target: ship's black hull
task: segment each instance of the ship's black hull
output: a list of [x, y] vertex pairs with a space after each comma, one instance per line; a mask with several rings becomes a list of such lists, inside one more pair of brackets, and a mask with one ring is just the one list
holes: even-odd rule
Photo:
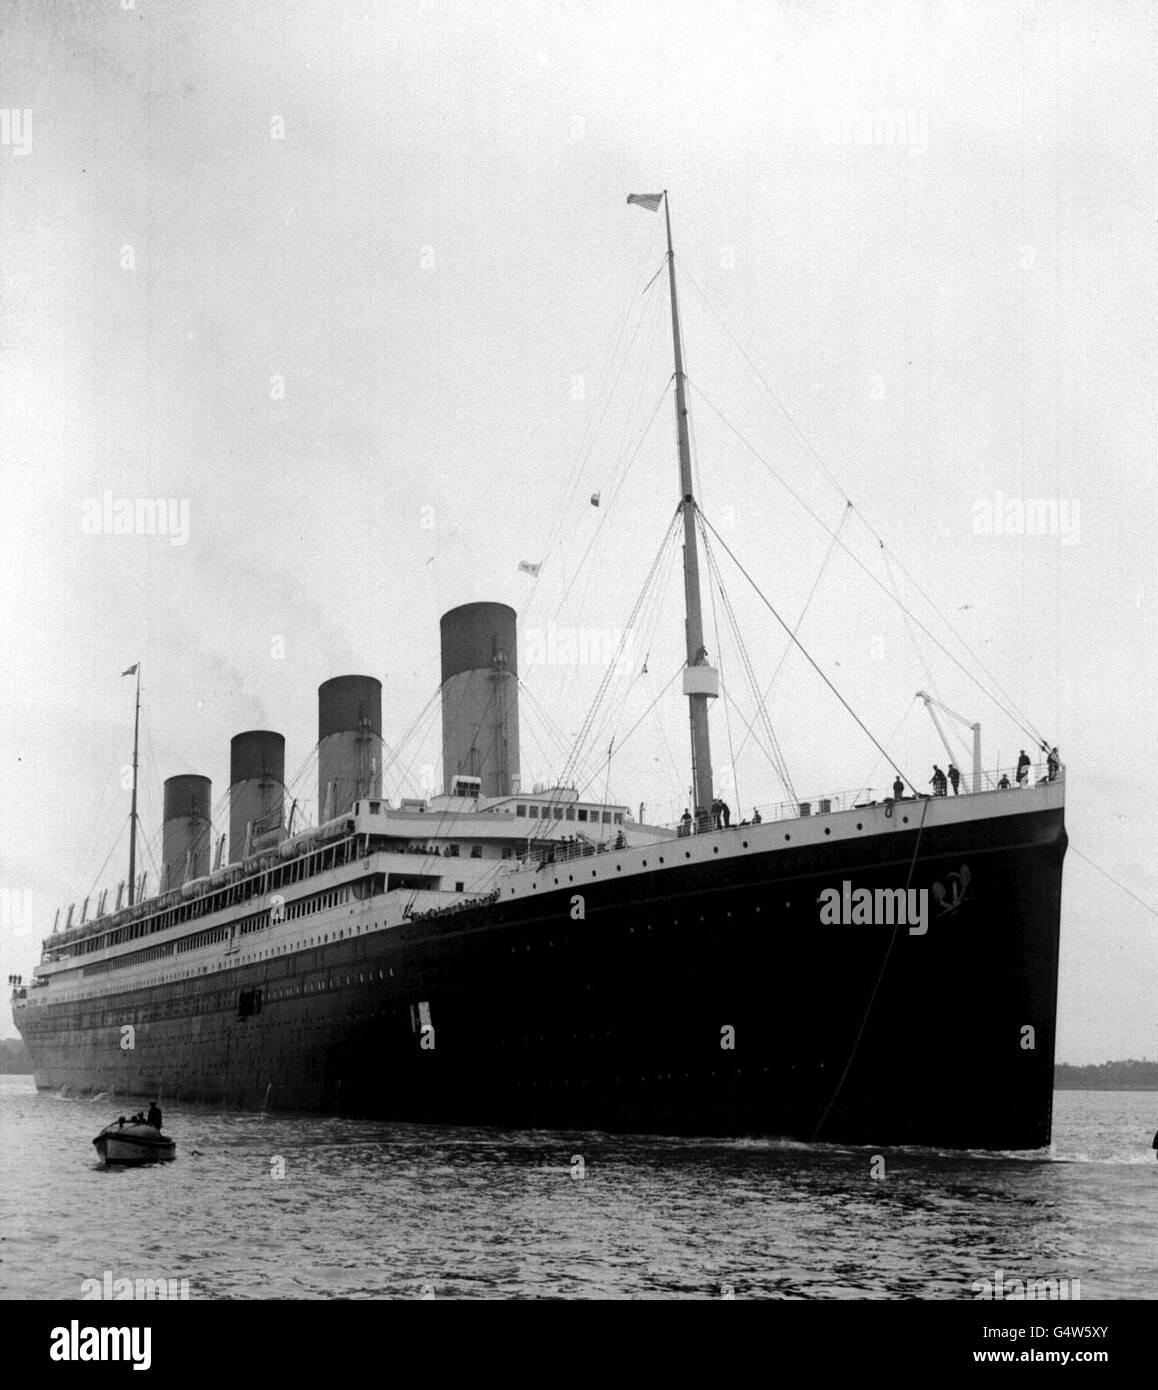
[[[1044, 1147], [1050, 1141], [1061, 882], [1065, 837], [1062, 810], [1051, 809], [757, 853], [583, 884], [583, 861], [542, 871], [541, 892], [171, 984], [26, 1010], [20, 1021], [40, 1086], [203, 1101], [233, 1107], [332, 1111], [398, 1120], [704, 1135], [773, 1135], [851, 1143], [1016, 1149]], [[917, 936], [905, 925], [823, 925], [818, 895], [847, 881], [856, 888], [929, 890], [929, 930]], [[133, 1048], [121, 1046], [125, 1025], [134, 1027]]]

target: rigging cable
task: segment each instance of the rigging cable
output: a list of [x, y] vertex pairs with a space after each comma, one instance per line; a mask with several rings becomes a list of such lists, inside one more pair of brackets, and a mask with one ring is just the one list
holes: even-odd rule
[[[724, 677], [724, 661], [719, 629], [715, 589], [719, 587], [723, 596], [722, 582], [707, 544], [706, 537], [701, 526], [701, 538], [704, 542], [705, 554], [708, 563], [709, 579], [715, 578], [716, 584], [709, 583], [709, 594], [711, 599], [717, 670], [724, 701], [725, 725], [729, 749], [731, 776], [738, 811], [740, 803], [740, 794], [738, 785], [736, 756], [731, 727], [731, 711], [732, 701]], [[693, 520], [699, 515], [697, 508], [693, 513]], [[694, 507], [694, 503], [684, 503]]]
[[[638, 318], [609, 390], [604, 394], [603, 387], [612, 368], [636, 300], [634, 294], [629, 301], [606, 366], [596, 387], [596, 397], [602, 396], [601, 408], [594, 414], [589, 416], [580, 439], [576, 460], [548, 531], [548, 537], [544, 549], [544, 559], [554, 550], [557, 537], [588, 462], [589, 457], [619, 383], [635, 340], [653, 302], [653, 297]], [[537, 585], [533, 585], [524, 603], [520, 621], [524, 619]]]
[[[840, 1094], [854, 1061], [902, 924], [898, 921], [895, 925], [847, 1060], [836, 1087], [812, 1134], [812, 1142], [816, 1142]], [[928, 809], [931, 798], [925, 796], [921, 819], [917, 830], [906, 883], [906, 895], [910, 889]]]
[[[983, 684], [911, 611], [906, 609], [913, 621], [965, 676], [975, 684], [990, 701], [1024, 733], [1039, 745], [1045, 741], [1033, 732], [1032, 727], [999, 700], [996, 695]], [[693, 388], [770, 474], [830, 536], [834, 533], [818, 515], [739, 432], [693, 382]], [[892, 602], [897, 602], [883, 583], [849, 547], [845, 542], [839, 541], [841, 548]]]
[[[755, 591], [757, 595], [789, 635], [794, 643], [863, 732], [885, 757], [896, 766], [895, 762], [855, 712], [791, 630], [760, 589], [754, 580], [723, 540], [707, 518], [701, 515], [703, 523], [710, 531]], [[904, 778], [912, 785], [911, 778]]]
[[1076, 855], [1102, 875], [1153, 916], [1158, 917], [1158, 909], [1147, 903], [1130, 889], [1074, 846], [1071, 841], [1069, 845], [1070, 851]]
[[722, 602], [740, 652], [742, 667], [756, 703], [756, 717], [763, 719], [764, 730], [772, 750], [772, 763], [791, 802], [797, 802], [797, 795], [783, 752], [768, 715], [766, 705], [760, 698], [759, 685], [730, 599], [728, 595], [705, 529], [706, 519], [697, 508], [697, 518], [710, 569], [720, 589]]
[[593, 546], [598, 539], [639, 452], [670, 389], [670, 381], [665, 386], [658, 399], [633, 451], [618, 476], [605, 510], [601, 508], [601, 517], [579, 561], [565, 587], [550, 621], [556, 621], [568, 597], [578, 575], [582, 573], [590, 576], [591, 569], [586, 562]]
[[[832, 533], [828, 548], [793, 628], [793, 636], [798, 634], [834, 551], [840, 532], [843, 528], [852, 505], [850, 501], [845, 507], [835, 532]], [[785, 643], [780, 657], [758, 705], [765, 705], [770, 695], [792, 645], [791, 641]], [[738, 756], [742, 756], [747, 741], [747, 737], [741, 744]], [[752, 730], [749, 724], [750, 735]]]
[[647, 593], [654, 580], [661, 561], [680, 517], [680, 509], [678, 506], [673, 512], [670, 522], [627, 621], [627, 625], [620, 637], [616, 650], [603, 676], [593, 701], [570, 754], [561, 781], [565, 784], [569, 776], [573, 775], [581, 750], [588, 742], [594, 721], [604, 698], [612, 676], [621, 657], [627, 636], [631, 631]]
[[[696, 280], [685, 271], [684, 275], [696, 290], [769, 397], [777, 407], [804, 448], [816, 463], [824, 475], [845, 501], [852, 505], [847, 493], [785, 406], [762, 375]], [[1044, 741], [1040, 734], [1035, 732], [1033, 723], [1008, 694], [977, 655], [964, 640], [929, 595], [908, 571], [898, 557], [894, 556], [898, 567], [913, 587], [925, 600], [936, 615], [1001, 695], [1008, 706], [1017, 713], [1017, 717], [1011, 716], [990, 691], [986, 691], [971, 673], [965, 672], [1000, 709], [1025, 733], [1041, 746]], [[883, 549], [888, 549], [879, 535], [858, 509], [857, 515], [869, 533]], [[960, 666], [939, 641], [938, 646]], [[931, 637], [929, 632], [918, 624]], [[746, 441], [741, 440], [750, 448]]]

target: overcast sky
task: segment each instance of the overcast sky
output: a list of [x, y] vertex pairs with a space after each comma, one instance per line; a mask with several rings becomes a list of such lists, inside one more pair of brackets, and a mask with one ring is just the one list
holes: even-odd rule
[[[529, 661], [568, 629], [623, 630], [677, 503], [668, 311], [660, 217], [626, 204], [626, 194], [670, 189], [701, 504], [764, 594], [801, 640], [905, 775], [922, 786], [945, 753], [913, 692], [923, 686], [983, 729], [984, 766], [1012, 765], [1028, 737], [887, 597], [892, 589], [970, 672], [977, 656], [1033, 727], [1059, 746], [1068, 771], [1059, 1061], [1158, 1055], [1158, 920], [1083, 858], [1151, 905], [1158, 903], [1154, 606], [1158, 12], [1151, 3], [892, 4], [252, 3], [6, 0], [0, 49], [0, 401], [3, 689], [0, 825], [4, 972], [30, 973], [56, 908], [125, 876], [133, 689], [121, 670], [143, 663], [143, 831], [156, 842], [163, 778], [182, 771], [210, 775], [223, 832], [230, 736], [259, 726], [287, 735], [287, 770], [311, 810], [317, 684], [335, 674], [366, 672], [382, 679], [387, 744], [419, 725], [385, 779], [394, 797], [438, 773], [437, 707], [439, 614], [473, 598], [509, 602], [520, 614], [524, 785], [558, 776], [606, 667]], [[667, 551], [628, 665], [575, 779], [660, 821], [680, 815], [689, 783], [686, 708], [676, 685], [646, 714], [681, 661], [679, 552]], [[798, 796], [889, 786], [892, 770], [795, 652], [783, 662], [767, 708]], [[739, 813], [787, 797], [745, 726], [754, 704], [719, 600], [707, 596], [708, 645], [733, 699], [712, 712], [716, 769]], [[725, 586], [762, 687], [780, 662], [785, 639], [768, 610], [720, 551]], [[106, 534], [106, 500], [167, 499], [175, 535]], [[1053, 534], [986, 534], [985, 516], [1009, 500], [1055, 506]]]

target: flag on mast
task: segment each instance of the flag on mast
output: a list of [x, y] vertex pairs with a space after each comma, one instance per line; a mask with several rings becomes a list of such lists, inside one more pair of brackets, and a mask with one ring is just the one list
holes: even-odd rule
[[663, 198], [663, 193], [657, 194], [632, 194], [627, 197], [628, 204], [636, 204], [650, 211], [657, 212]]
[[139, 663], [134, 665], [122, 672], [122, 676], [130, 676], [136, 674], [138, 670]]
[[534, 563], [525, 561], [520, 561], [518, 565], [518, 570], [528, 574], [533, 577], [537, 577], [541, 568], [541, 562]]

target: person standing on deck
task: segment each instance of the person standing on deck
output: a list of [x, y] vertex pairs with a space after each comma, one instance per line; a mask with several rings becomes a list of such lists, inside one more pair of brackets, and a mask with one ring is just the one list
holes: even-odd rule
[[954, 764], [951, 763], [948, 770], [948, 777], [952, 787], [954, 795], [959, 794], [960, 773]]
[[1019, 787], [1025, 785], [1027, 779], [1030, 766], [1030, 760], [1024, 749], [1022, 749], [1018, 760], [1016, 776], [1016, 780]]

